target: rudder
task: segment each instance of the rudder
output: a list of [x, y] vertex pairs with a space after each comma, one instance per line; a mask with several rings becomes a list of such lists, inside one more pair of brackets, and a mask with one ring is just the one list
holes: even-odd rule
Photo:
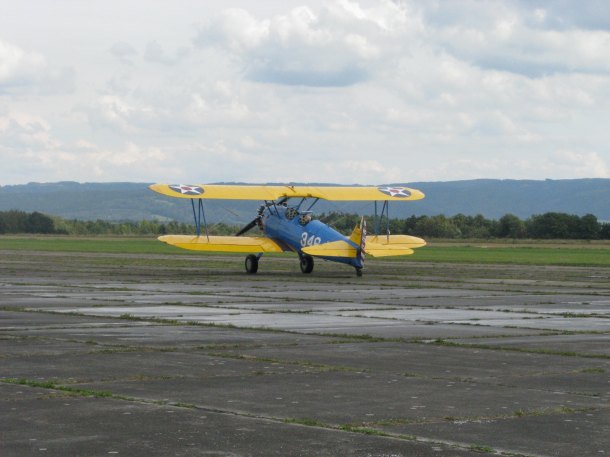
[[357, 250], [356, 263], [357, 263], [356, 268], [363, 268], [364, 264], [367, 231], [366, 230], [366, 221], [363, 215], [359, 226], [355, 227], [350, 237], [350, 241], [359, 246], [359, 249]]

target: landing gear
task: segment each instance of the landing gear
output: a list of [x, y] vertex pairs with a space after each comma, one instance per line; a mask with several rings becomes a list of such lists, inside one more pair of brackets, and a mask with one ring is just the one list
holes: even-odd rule
[[362, 268], [355, 267], [356, 273], [357, 276], [360, 277], [363, 275]]
[[257, 272], [258, 268], [259, 258], [255, 255], [251, 254], [246, 257], [245, 262], [245, 268], [247, 273], [249, 274], [253, 274]]
[[304, 254], [300, 256], [300, 266], [302, 273], [307, 274], [311, 273], [313, 271], [314, 263], [313, 257]]

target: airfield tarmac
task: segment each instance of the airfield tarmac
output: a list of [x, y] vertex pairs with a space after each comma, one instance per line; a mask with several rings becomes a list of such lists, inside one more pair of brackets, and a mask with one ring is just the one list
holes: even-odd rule
[[610, 268], [443, 264], [402, 261], [369, 261], [364, 276], [357, 279], [352, 269], [318, 261], [312, 275], [301, 275], [295, 257], [262, 258], [258, 275], [245, 275], [240, 257], [69, 253], [0, 250], [0, 456], [349, 456], [610, 456]]

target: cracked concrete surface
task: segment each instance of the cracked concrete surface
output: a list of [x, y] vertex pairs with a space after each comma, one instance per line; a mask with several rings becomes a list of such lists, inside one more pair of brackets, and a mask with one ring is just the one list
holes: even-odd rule
[[166, 255], [45, 253], [0, 250], [0, 456], [57, 455], [193, 456], [198, 455], [251, 456], [351, 455], [362, 456], [594, 456], [610, 454], [610, 268], [425, 264], [406, 261], [370, 261], [362, 279], [333, 264], [318, 263], [313, 275], [301, 275], [293, 258], [263, 258], [258, 276], [241, 274], [242, 259], [233, 256], [189, 257]]

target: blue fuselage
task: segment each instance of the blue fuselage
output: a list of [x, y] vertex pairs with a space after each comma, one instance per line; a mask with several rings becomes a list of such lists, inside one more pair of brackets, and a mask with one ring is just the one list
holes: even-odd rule
[[[303, 248], [319, 244], [342, 240], [348, 243], [358, 250], [361, 248], [345, 236], [318, 220], [312, 220], [308, 212], [298, 214], [293, 208], [278, 205], [267, 207], [262, 218], [263, 230], [267, 236], [290, 250], [297, 252], [301, 257]], [[341, 257], [319, 257], [324, 259], [351, 265], [357, 268], [362, 268], [363, 264], [360, 255], [355, 258]]]

